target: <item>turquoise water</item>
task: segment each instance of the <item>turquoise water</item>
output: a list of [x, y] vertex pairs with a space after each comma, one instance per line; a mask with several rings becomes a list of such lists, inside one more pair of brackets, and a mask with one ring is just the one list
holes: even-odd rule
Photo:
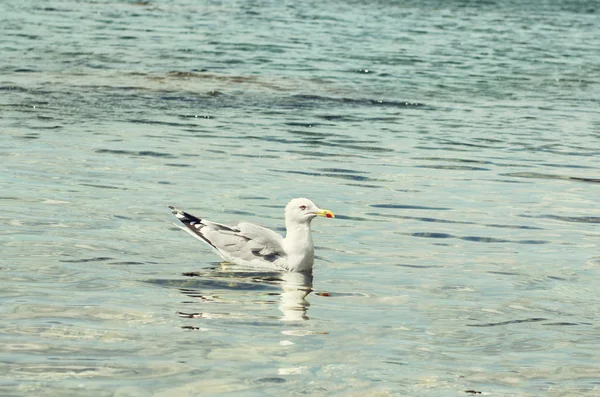
[[[600, 68], [598, 7], [588, 1], [502, 2], [433, 1], [382, 2], [230, 2], [177, 0], [161, 2], [7, 0], [0, 3], [1, 242], [0, 391], [1, 396], [460, 396], [478, 392], [491, 396], [600, 396], [600, 294], [600, 161]], [[175, 227], [167, 204], [219, 222], [253, 221], [283, 232], [283, 209], [289, 198], [305, 196], [336, 213], [336, 218], [313, 221], [317, 258], [312, 276], [254, 272], [223, 265], [209, 249]]]

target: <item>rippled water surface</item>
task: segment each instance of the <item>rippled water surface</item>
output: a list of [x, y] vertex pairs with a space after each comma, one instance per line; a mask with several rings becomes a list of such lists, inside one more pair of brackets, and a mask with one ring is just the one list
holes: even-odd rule
[[[492, 396], [600, 396], [600, 246], [600, 52], [599, 7], [592, 1], [483, 1], [229, 2], [181, 0], [141, 1], [0, 1], [0, 98], [2, 238], [0, 329], [0, 394], [4, 396], [456, 396], [480, 393]], [[250, 220], [283, 232], [283, 209], [289, 198], [307, 196], [337, 216], [313, 221], [318, 258], [312, 275], [253, 271], [221, 265], [209, 249], [173, 226], [168, 204], [223, 223]]]

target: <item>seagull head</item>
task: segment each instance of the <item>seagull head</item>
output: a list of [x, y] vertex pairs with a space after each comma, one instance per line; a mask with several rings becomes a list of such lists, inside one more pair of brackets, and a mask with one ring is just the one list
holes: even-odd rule
[[318, 216], [321, 216], [329, 218], [335, 218], [334, 214], [331, 211], [318, 208], [311, 200], [304, 198], [295, 198], [289, 202], [285, 209], [285, 213], [286, 223], [291, 222], [301, 224], [310, 224], [311, 220]]

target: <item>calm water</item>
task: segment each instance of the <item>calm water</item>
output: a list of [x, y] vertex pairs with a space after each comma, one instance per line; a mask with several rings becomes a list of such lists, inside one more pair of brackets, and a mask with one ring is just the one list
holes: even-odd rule
[[[232, 2], [177, 0], [149, 2], [8, 0], [0, 2], [0, 95], [2, 239], [0, 329], [0, 395], [5, 396], [461, 396], [479, 392], [491, 396], [600, 396], [600, 107], [600, 7], [590, 1], [480, 1]], [[313, 275], [262, 273], [221, 266], [213, 252], [175, 227], [167, 204], [222, 222], [249, 220], [282, 231], [283, 206], [294, 196], [307, 196], [338, 217], [313, 221], [318, 257]]]

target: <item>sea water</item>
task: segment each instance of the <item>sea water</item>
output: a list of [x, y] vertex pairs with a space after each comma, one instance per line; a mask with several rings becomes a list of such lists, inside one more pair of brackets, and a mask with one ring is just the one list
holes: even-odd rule
[[[600, 202], [600, 51], [600, 7], [590, 1], [305, 1], [57, 1], [0, 1], [1, 262], [0, 267], [0, 395], [5, 396], [456, 396], [480, 393], [492, 396], [600, 396]], [[313, 221], [317, 257], [312, 275], [256, 271], [223, 264], [209, 248], [175, 227], [168, 204], [221, 223], [252, 221], [283, 233], [283, 207], [293, 197], [308, 197], [337, 216]]]

